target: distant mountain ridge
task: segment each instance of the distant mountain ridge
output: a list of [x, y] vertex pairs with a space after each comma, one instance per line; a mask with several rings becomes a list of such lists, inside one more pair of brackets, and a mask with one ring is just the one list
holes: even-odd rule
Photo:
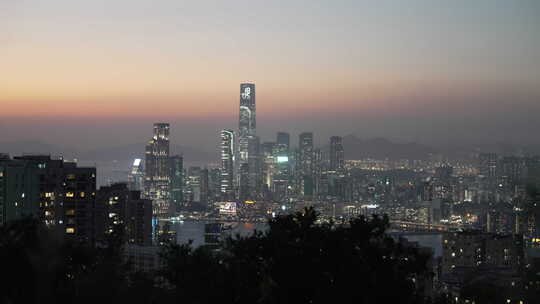
[[[413, 142], [403, 143], [397, 143], [381, 137], [364, 139], [352, 134], [343, 137], [343, 143], [346, 159], [372, 158], [377, 159], [427, 159], [433, 154], [442, 154], [451, 158], [461, 159], [470, 157], [474, 154], [484, 152], [493, 152], [502, 155], [536, 155], [540, 154], [540, 144], [525, 146], [521, 146], [503, 143], [468, 145], [452, 145], [437, 147]], [[11, 142], [0, 142], [0, 153], [7, 153], [13, 156], [28, 154], [42, 154], [56, 156], [62, 156], [68, 159], [76, 158], [80, 160], [91, 161], [131, 161], [135, 158], [143, 158], [146, 143], [139, 143], [108, 147], [87, 151], [80, 151], [76, 148], [53, 145], [39, 141], [15, 141]], [[185, 162], [211, 162], [219, 159], [218, 150], [210, 151], [182, 145], [170, 144], [171, 155], [183, 154]], [[327, 152], [330, 146], [326, 145], [321, 148]]]
[[[20, 142], [12, 142], [0, 143], [0, 153], [7, 153], [13, 156], [25, 154], [42, 154], [56, 156], [62, 156], [68, 159], [76, 158], [82, 160], [101, 161], [105, 161], [120, 160], [118, 161], [132, 160], [135, 158], [143, 158], [145, 151], [145, 143], [131, 144], [113, 147], [109, 147], [87, 151], [78, 151], [72, 148], [65, 148], [37, 141], [22, 141]], [[183, 154], [186, 161], [205, 161], [217, 159], [217, 153], [210, 153], [187, 146], [183, 146], [172, 144], [170, 146], [171, 155], [178, 154]]]
[[439, 151], [432, 147], [425, 145], [412, 142], [410, 143], [396, 143], [384, 138], [374, 138], [363, 140], [354, 135], [348, 135], [343, 138], [343, 145], [346, 159], [374, 158], [375, 159], [427, 159], [432, 154], [438, 153]]

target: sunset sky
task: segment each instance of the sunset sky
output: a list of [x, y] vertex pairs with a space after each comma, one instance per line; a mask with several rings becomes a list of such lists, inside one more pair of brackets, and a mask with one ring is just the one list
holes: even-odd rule
[[143, 142], [150, 136], [152, 121], [170, 121], [174, 142], [210, 148], [217, 144], [217, 129], [237, 127], [239, 83], [254, 82], [257, 87], [258, 132], [268, 141], [275, 131], [288, 130], [293, 134], [312, 129], [322, 142], [329, 136], [355, 133], [363, 137], [385, 136], [396, 140], [430, 142], [512, 141], [523, 143], [538, 143], [540, 123], [540, 1], [467, 0], [449, 1], [257, 1], [101, 0], [83, 1], [61, 0], [0, 0], [0, 143], [19, 140], [38, 140], [49, 143], [88, 148], [103, 145]]

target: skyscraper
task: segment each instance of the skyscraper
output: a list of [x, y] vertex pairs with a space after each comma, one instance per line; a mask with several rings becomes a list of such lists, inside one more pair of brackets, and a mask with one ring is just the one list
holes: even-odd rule
[[169, 147], [169, 123], [155, 123], [153, 127], [153, 136], [146, 147], [145, 194], [145, 198], [151, 199], [153, 202], [154, 215], [167, 217], [169, 215], [170, 209], [170, 184], [169, 176], [170, 172]]
[[201, 203], [201, 196], [202, 198], [201, 189], [201, 181], [202, 171], [201, 167], [197, 166], [190, 166], [187, 171], [186, 188], [186, 201], [191, 204], [197, 204]]
[[340, 136], [332, 136], [330, 139], [330, 170], [336, 171], [340, 170], [344, 168], [344, 151], [342, 143], [342, 137]]
[[[239, 128], [238, 137], [238, 147], [236, 161], [237, 178], [239, 189], [239, 193], [250, 198], [260, 190], [259, 186], [262, 182], [262, 176], [260, 168], [259, 144], [259, 140], [256, 136], [256, 104], [255, 85], [250, 83], [242, 83], [240, 87]], [[241, 178], [242, 174], [248, 173], [249, 178]]]
[[240, 107], [239, 130], [239, 138], [256, 135], [256, 103], [255, 88], [255, 84], [248, 83], [244, 83], [240, 85]]
[[313, 195], [313, 133], [309, 132], [304, 132], [299, 135], [299, 170], [298, 170], [300, 181], [300, 190], [302, 195], [309, 196]]
[[286, 151], [288, 152], [290, 148], [290, 137], [289, 133], [282, 132], [278, 132], [277, 134], [277, 138], [276, 142], [278, 149], [282, 152]]
[[128, 188], [133, 191], [143, 191], [144, 187], [144, 169], [142, 166], [142, 161], [140, 158], [136, 158], [133, 163], [131, 171], [128, 175]]
[[171, 211], [176, 212], [180, 211], [180, 209], [184, 200], [183, 198], [184, 184], [183, 156], [179, 155], [174, 155], [169, 158], [170, 162], [170, 172], [169, 176], [170, 180], [170, 197]]
[[240, 87], [240, 96], [239, 119], [238, 148], [238, 155], [237, 159], [240, 164], [248, 162], [249, 146], [249, 138], [256, 135], [256, 115], [255, 92], [255, 84], [243, 83]]
[[253, 200], [256, 199], [261, 192], [262, 188], [262, 162], [260, 150], [260, 140], [258, 136], [250, 136], [248, 144], [248, 161], [249, 181], [248, 185], [249, 187], [249, 199]]
[[234, 195], [234, 163], [235, 159], [234, 155], [235, 151], [234, 142], [234, 131], [225, 129], [221, 131], [221, 188], [220, 186], [222, 197], [225, 199], [232, 199]]

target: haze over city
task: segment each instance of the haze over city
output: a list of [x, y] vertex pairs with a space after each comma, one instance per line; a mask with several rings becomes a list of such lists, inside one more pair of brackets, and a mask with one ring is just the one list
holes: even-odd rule
[[0, 285], [0, 304], [93, 303], [280, 304], [284, 303], [523, 304], [540, 303], [540, 0], [465, 0], [333, 0], [213, 0], [0, 0], [0, 270], [4, 279]]
[[111, 146], [146, 142], [148, 135], [148, 125], [156, 121], [171, 122], [171, 142], [216, 152], [216, 135], [222, 127], [236, 127], [239, 82], [257, 83], [258, 105], [258, 132], [263, 140], [271, 139], [277, 131], [285, 130], [295, 134], [308, 130], [315, 132], [315, 142], [324, 143], [329, 136], [355, 134], [362, 138], [383, 137], [400, 142], [416, 142], [432, 145], [491, 143], [504, 142], [522, 145], [536, 144], [540, 122], [536, 117], [540, 111], [540, 4], [536, 1], [378, 1], [274, 1], [267, 3], [252, 1], [158, 1], [16, 1], [0, 2], [0, 102], [1, 106], [0, 135], [2, 142], [38, 141], [84, 151]]

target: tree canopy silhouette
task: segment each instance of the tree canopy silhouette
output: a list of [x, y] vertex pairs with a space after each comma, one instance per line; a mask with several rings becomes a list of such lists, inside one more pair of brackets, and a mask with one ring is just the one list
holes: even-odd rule
[[417, 287], [420, 279], [430, 274], [426, 266], [429, 256], [421, 254], [418, 250], [395, 241], [384, 232], [388, 227], [388, 217], [358, 218], [346, 224], [318, 223], [318, 216], [314, 209], [309, 208], [295, 214], [280, 216], [269, 221], [269, 229], [263, 232], [259, 231], [248, 237], [235, 236], [226, 239], [221, 251], [217, 254], [203, 248], [192, 250], [189, 246], [169, 245], [164, 255], [166, 266], [163, 274], [171, 283], [177, 298], [193, 298], [187, 295], [196, 295], [193, 303], [211, 303], [218, 295], [222, 302], [235, 303], [327, 303], [338, 301], [361, 303], [418, 303], [424, 301], [424, 296]]
[[421, 254], [417, 249], [395, 241], [384, 232], [388, 227], [388, 217], [358, 218], [346, 223], [321, 223], [315, 210], [308, 208], [301, 212], [279, 216], [270, 220], [266, 231], [256, 231], [248, 237], [234, 236], [225, 239], [219, 249], [169, 243], [161, 248], [162, 268], [156, 273], [131, 273], [122, 259], [122, 242], [121, 229], [109, 237], [106, 246], [97, 248], [66, 241], [34, 219], [21, 220], [0, 227], [0, 261], [4, 277], [9, 279], [0, 288], [0, 303], [119, 303], [161, 303], [165, 302], [183, 303], [330, 303], [339, 301], [350, 303], [421, 303], [425, 300], [421, 283], [423, 278], [429, 278], [430, 273], [426, 266], [429, 256]]

